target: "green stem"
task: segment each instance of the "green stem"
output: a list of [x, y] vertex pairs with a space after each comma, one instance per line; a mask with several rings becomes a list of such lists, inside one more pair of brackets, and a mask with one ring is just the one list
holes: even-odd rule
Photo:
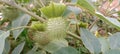
[[39, 3], [41, 3], [42, 7], [46, 7], [45, 6], [42, 0], [39, 0]]
[[1, 2], [14, 7], [24, 12], [37, 19], [41, 22], [46, 22], [46, 20], [41, 17], [40, 17], [32, 12], [31, 12], [19, 5], [14, 2], [16, 1], [11, 0], [13, 1], [8, 1], [0, 0], [0, 2]]
[[97, 17], [94, 22], [89, 26], [89, 30], [97, 23], [99, 19]]
[[67, 34], [72, 35], [70, 36], [76, 39], [81, 41], [80, 37], [77, 35], [69, 31], [67, 31]]
[[23, 28], [30, 28], [30, 26], [23, 26], [19, 27], [10, 29], [10, 31], [11, 31]]

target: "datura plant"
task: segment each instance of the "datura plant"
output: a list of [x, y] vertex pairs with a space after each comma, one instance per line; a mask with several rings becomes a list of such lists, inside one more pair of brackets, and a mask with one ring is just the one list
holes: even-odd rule
[[[66, 35], [67, 23], [68, 25], [66, 18], [62, 17], [62, 15], [64, 12], [66, 8], [67, 7], [63, 4], [53, 3], [51, 2], [49, 5], [49, 6], [44, 7], [40, 9], [43, 17], [47, 18], [48, 19], [47, 22], [43, 23], [37, 22], [32, 22], [33, 25], [31, 25], [31, 28], [33, 28], [33, 30], [37, 30], [35, 34], [34, 32], [33, 39], [36, 43], [39, 43], [37, 44], [41, 47], [39, 48], [42, 48], [48, 51], [48, 52], [52, 52], [51, 53], [55, 51], [56, 50], [61, 49], [59, 48], [68, 46], [68, 44], [66, 40], [65, 39]], [[55, 48], [54, 50], [52, 49]]]

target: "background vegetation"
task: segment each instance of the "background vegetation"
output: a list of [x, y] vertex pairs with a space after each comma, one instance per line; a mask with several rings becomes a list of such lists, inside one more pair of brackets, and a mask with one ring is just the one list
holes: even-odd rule
[[120, 54], [120, 38], [120, 17], [119, 19], [120, 13], [120, 8], [119, 4], [120, 0], [0, 0], [0, 54]]

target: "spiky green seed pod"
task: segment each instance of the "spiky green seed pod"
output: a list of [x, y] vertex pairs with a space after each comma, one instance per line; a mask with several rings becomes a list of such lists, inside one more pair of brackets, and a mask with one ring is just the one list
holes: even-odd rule
[[[66, 31], [67, 25], [66, 20], [61, 17], [57, 17], [59, 18], [52, 18], [50, 19], [45, 23], [46, 25], [45, 29], [47, 30], [40, 32], [41, 31], [36, 31], [34, 35], [33, 36], [33, 40], [39, 44], [41, 45], [39, 46], [44, 46], [48, 44], [50, 42], [54, 40], [61, 40], [65, 38], [66, 36]], [[32, 23], [34, 24], [30, 26], [34, 28], [32, 29], [38, 30], [36, 28], [38, 27], [35, 27], [39, 25], [36, 25], [40, 23], [38, 22], [34, 22], [36, 23]], [[39, 28], [40, 28], [40, 27], [39, 26]]]
[[51, 41], [50, 38], [49, 38], [47, 33], [43, 32], [41, 32], [37, 31], [37, 33], [36, 31], [33, 37], [33, 40], [39, 44], [41, 46], [45, 46], [46, 45]]
[[[66, 5], [62, 4], [56, 3], [51, 2], [49, 6], [43, 7], [40, 9], [41, 11], [42, 16], [48, 19], [48, 20], [49, 21], [45, 22], [46, 26], [46, 30], [44, 31], [43, 32], [41, 35], [36, 34], [36, 36], [32, 37], [36, 39], [35, 40], [39, 45], [40, 43], [40, 47], [42, 45], [41, 42], [42, 42], [46, 41], [44, 42], [49, 41], [47, 42], [48, 44], [46, 45], [49, 45], [49, 43], [54, 42], [55, 46], [56, 45], [59, 47], [57, 44], [58, 44], [58, 42], [54, 40], [56, 40], [60, 41], [61, 40], [61, 42], [59, 42], [60, 45], [61, 43], [62, 42], [62, 43], [66, 44], [67, 40], [66, 42], [62, 41], [65, 37], [66, 37], [67, 22], [64, 17], [63, 19], [62, 16], [64, 12], [66, 9]], [[41, 37], [44, 39], [39, 38], [37, 37]], [[45, 46], [43, 43], [44, 47], [45, 47]], [[44, 34], [46, 35], [43, 35]]]
[[48, 20], [47, 24], [46, 31], [49, 35], [50, 38], [53, 39], [62, 39], [66, 37], [66, 32], [67, 24], [65, 20], [66, 19], [61, 18], [63, 17], [60, 17], [56, 18], [52, 18]]
[[15, 8], [11, 7], [4, 7], [1, 11], [4, 18], [3, 20], [5, 20], [8, 21], [6, 20], [10, 21], [15, 20], [19, 15], [19, 10]]

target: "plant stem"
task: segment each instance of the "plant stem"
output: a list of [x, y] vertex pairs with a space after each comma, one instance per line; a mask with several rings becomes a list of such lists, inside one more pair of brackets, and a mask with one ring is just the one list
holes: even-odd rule
[[11, 31], [23, 28], [30, 28], [30, 26], [23, 26], [19, 27], [10, 29], [10, 31]]
[[45, 6], [42, 0], [39, 0], [39, 1], [44, 8]]
[[31, 12], [19, 5], [14, 2], [16, 1], [12, 1], [14, 0], [7, 2], [9, 1], [1, 0], [0, 1], [1, 2], [14, 7], [24, 12], [37, 19], [41, 22], [46, 22], [46, 20], [41, 17], [40, 17], [32, 12]]
[[94, 22], [89, 26], [89, 30], [94, 26], [99, 19], [97, 17]]
[[70, 36], [76, 39], [81, 41], [80, 37], [77, 35], [69, 31], [67, 31], [67, 34], [72, 35]]
[[75, 6], [75, 4], [69, 3], [64, 3], [65, 5], [70, 6]]

